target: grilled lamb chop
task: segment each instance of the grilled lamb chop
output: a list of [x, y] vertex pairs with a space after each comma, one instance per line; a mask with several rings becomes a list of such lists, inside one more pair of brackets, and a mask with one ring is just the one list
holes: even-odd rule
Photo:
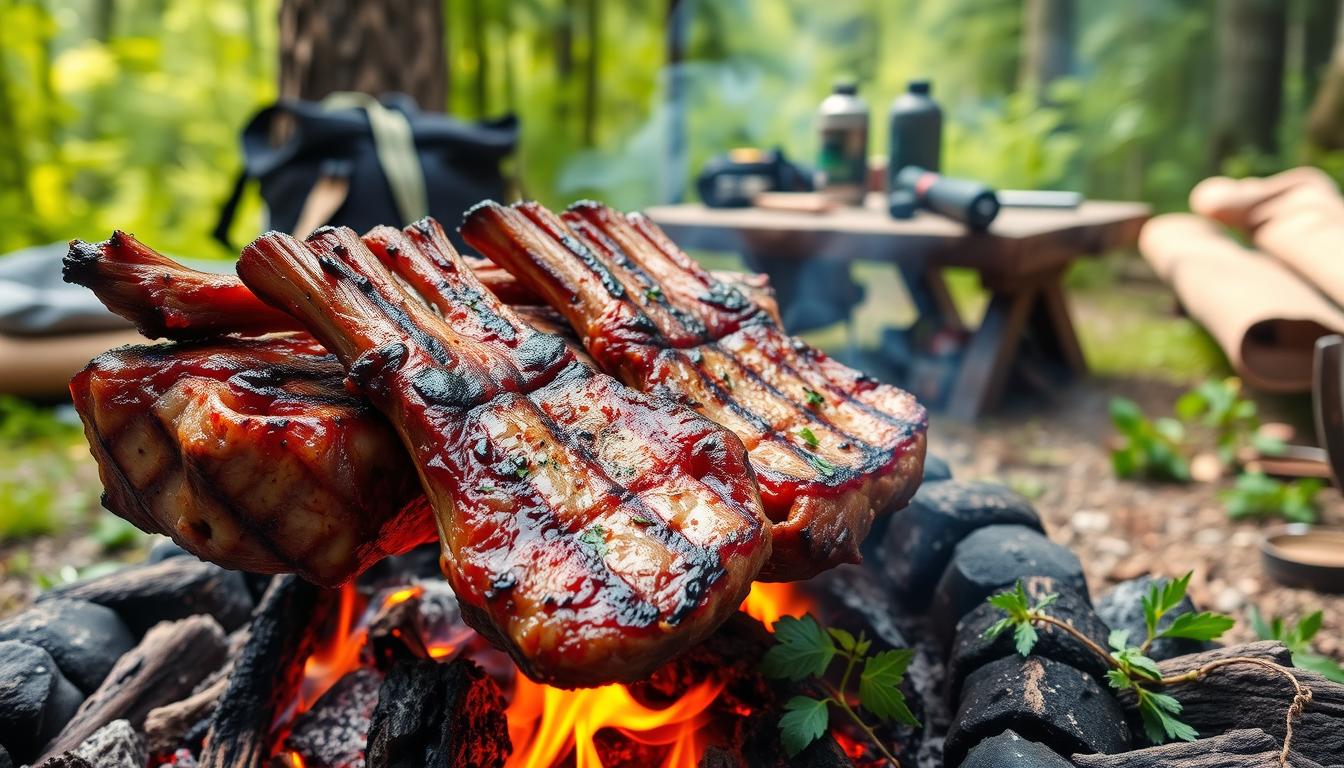
[[432, 221], [410, 227], [403, 238], [382, 232], [384, 258], [413, 256], [441, 268], [449, 299], [447, 323], [406, 293], [352, 231], [320, 229], [303, 244], [281, 234], [265, 235], [246, 248], [238, 266], [244, 280], [261, 298], [298, 318], [346, 366], [350, 380], [389, 418], [412, 455], [438, 520], [445, 572], [471, 625], [509, 652], [529, 677], [568, 687], [639, 679], [675, 653], [698, 641], [735, 610], [768, 553], [769, 537], [745, 451], [736, 436], [691, 411], [630, 390], [579, 362], [559, 338], [532, 330], [479, 284]]
[[643, 216], [626, 216], [593, 202], [575, 205], [561, 219], [533, 202], [508, 208], [488, 201], [469, 212], [461, 231], [468, 243], [521, 280], [567, 318], [601, 368], [642, 391], [674, 397], [735, 432], [748, 448], [772, 527], [773, 552], [760, 577], [766, 580], [799, 580], [841, 563], [858, 562], [860, 545], [876, 515], [904, 504], [918, 486], [924, 454], [926, 414], [910, 395], [842, 365], [798, 339], [786, 335], [764, 309], [696, 264]]
[[381, 415], [342, 388], [343, 368], [307, 336], [124, 347], [98, 356], [71, 381], [71, 391], [105, 487], [105, 506], [145, 531], [164, 533], [198, 556], [227, 567], [265, 573], [294, 572], [324, 587], [344, 583], [383, 557], [434, 539], [435, 530], [407, 454]]

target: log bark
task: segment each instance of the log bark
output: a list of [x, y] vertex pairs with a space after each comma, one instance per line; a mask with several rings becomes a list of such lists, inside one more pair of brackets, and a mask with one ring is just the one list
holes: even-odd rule
[[319, 100], [336, 91], [359, 91], [376, 97], [391, 91], [412, 95], [423, 110], [444, 111], [447, 91], [447, 66], [444, 47], [443, 3], [437, 0], [283, 0], [280, 12], [280, 97]]
[[292, 701], [302, 680], [304, 664], [316, 647], [323, 628], [329, 624], [339, 600], [339, 590], [323, 590], [293, 575], [277, 576], [263, 597], [251, 626], [251, 634], [235, 664], [227, 689], [221, 698], [208, 732], [199, 762], [200, 768], [260, 768], [269, 756], [271, 744], [271, 726], [277, 714]]
[[218, 623], [208, 616], [197, 616], [175, 622], [160, 624], [149, 631], [139, 645], [120, 658], [100, 687], [87, 698], [70, 722], [46, 748], [47, 756], [73, 750], [101, 728], [114, 720], [126, 719], [135, 730], [141, 728], [147, 715], [152, 709], [178, 700], [189, 694], [198, 682], [226, 661], [227, 655], [225, 636]]
[[[1078, 768], [1280, 768], [1279, 759], [1282, 744], [1261, 729], [1238, 729], [1216, 737], [1189, 742], [1180, 742], [1112, 755], [1094, 755], [1074, 754], [1071, 759]], [[1320, 764], [1294, 751], [1288, 756], [1292, 768], [1321, 768]]]
[[1226, 158], [1244, 149], [1251, 149], [1271, 155], [1277, 148], [1277, 129], [1282, 104], [1287, 28], [1287, 4], [1281, 0], [1224, 0], [1217, 4], [1218, 44], [1218, 62], [1215, 95], [1211, 167], [1216, 170]]
[[[1260, 666], [1243, 664], [1222, 667], [1208, 673], [1202, 680], [1171, 685], [1163, 689], [1183, 704], [1181, 718], [1205, 737], [1241, 729], [1264, 729], [1281, 747], [1286, 728], [1285, 716], [1294, 697], [1294, 688], [1286, 678]], [[1311, 689], [1312, 699], [1294, 725], [1293, 748], [1304, 757], [1326, 765], [1336, 764], [1344, 753], [1344, 684], [1332, 682], [1318, 674], [1293, 667], [1292, 672], [1303, 685]], [[1159, 663], [1164, 675], [1171, 676], [1190, 671], [1215, 660], [1241, 656], [1263, 659], [1291, 668], [1291, 653], [1279, 642], [1263, 641], [1178, 657]]]
[[144, 730], [147, 748], [150, 754], [167, 754], [183, 744], [189, 732], [205, 719], [213, 715], [220, 699], [228, 687], [228, 677], [224, 675], [208, 686], [179, 701], [155, 709], [149, 712], [145, 719]]
[[381, 687], [368, 734], [367, 765], [371, 768], [448, 768], [461, 765], [499, 768], [511, 752], [502, 694], [493, 680], [475, 663], [460, 658], [446, 664], [423, 660], [402, 662], [394, 666]]

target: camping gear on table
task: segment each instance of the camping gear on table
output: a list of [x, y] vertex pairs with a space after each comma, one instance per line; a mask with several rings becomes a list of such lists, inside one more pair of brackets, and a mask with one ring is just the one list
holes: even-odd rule
[[1344, 314], [1292, 271], [1277, 260], [1241, 246], [1208, 219], [1189, 214], [1168, 214], [1151, 219], [1140, 234], [1139, 249], [1158, 275], [1172, 287], [1185, 310], [1211, 333], [1240, 377], [1253, 388], [1274, 392], [1306, 392], [1311, 386], [1315, 340], [1324, 335], [1344, 331]]
[[[998, 214], [1000, 206], [994, 191], [981, 183], [971, 180], [949, 178], [919, 166], [908, 165], [895, 176], [896, 186], [891, 193], [894, 210], [895, 196], [904, 189], [913, 194], [917, 205], [947, 217], [964, 223], [973, 230], [981, 231], [988, 228]], [[904, 218], [893, 210], [892, 215], [896, 218]]]
[[839, 203], [853, 205], [862, 204], [867, 186], [867, 153], [869, 110], [867, 104], [857, 94], [857, 85], [852, 82], [842, 82], [835, 85], [832, 93], [823, 100], [820, 106], [817, 120], [820, 142], [818, 161], [818, 169], [824, 177], [821, 192]]
[[789, 161], [781, 149], [763, 150], [756, 148], [737, 148], [724, 155], [713, 157], [697, 176], [696, 185], [700, 198], [706, 206], [716, 208], [750, 207], [758, 194], [769, 192], [811, 192], [815, 188], [811, 172]]
[[898, 189], [897, 176], [906, 166], [916, 166], [936, 172], [941, 169], [941, 145], [942, 113], [938, 105], [930, 95], [931, 84], [925, 80], [909, 81], [907, 92], [894, 100], [889, 112], [889, 142], [887, 188], [889, 192]]
[[[257, 179], [268, 210], [269, 228], [301, 236], [322, 225], [344, 225], [362, 233], [380, 224], [406, 225], [429, 214], [447, 223], [459, 222], [467, 209], [484, 199], [504, 199], [508, 188], [500, 166], [517, 146], [519, 126], [514, 115], [474, 123], [420, 110], [409, 96], [391, 93], [380, 100], [358, 93], [335, 93], [320, 103], [285, 98], [257, 113], [242, 132], [244, 165], [222, 210], [214, 236], [232, 250], [227, 236], [247, 181]], [[446, 229], [457, 247], [463, 246], [454, 225]], [[275, 145], [275, 136], [287, 129], [287, 139]]]

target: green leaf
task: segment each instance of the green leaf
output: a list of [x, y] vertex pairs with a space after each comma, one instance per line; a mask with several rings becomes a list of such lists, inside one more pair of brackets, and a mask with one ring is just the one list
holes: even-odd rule
[[594, 523], [582, 532], [579, 538], [581, 542], [594, 550], [598, 557], [603, 557], [608, 553], [609, 549], [605, 536], [606, 530], [600, 523]]
[[1015, 617], [1024, 617], [1030, 612], [1030, 604], [1021, 582], [1017, 581], [1013, 590], [994, 594], [986, 599], [989, 604], [1002, 610]]
[[1294, 665], [1303, 669], [1317, 673], [1335, 682], [1344, 683], [1344, 666], [1333, 659], [1310, 652], [1293, 653], [1293, 661]]
[[836, 473], [836, 467], [825, 459], [816, 455], [808, 455], [809, 463], [823, 475], [828, 478], [833, 477]]
[[1113, 471], [1117, 477], [1124, 479], [1134, 477], [1138, 472], [1139, 465], [1135, 450], [1128, 448], [1112, 450], [1111, 459]]
[[1174, 407], [1174, 411], [1180, 419], [1192, 421], [1198, 418], [1207, 408], [1207, 401], [1199, 390], [1195, 389], [1187, 392], [1178, 399]]
[[1112, 398], [1109, 404], [1109, 410], [1112, 421], [1116, 428], [1123, 433], [1131, 433], [1137, 430], [1144, 420], [1143, 412], [1134, 401], [1124, 398]]
[[1106, 672], [1106, 676], [1111, 687], [1117, 690], [1124, 690], [1134, 686], [1132, 679], [1122, 670], [1116, 669], [1111, 669]]
[[645, 288], [644, 295], [647, 301], [658, 301], [662, 299], [663, 294], [661, 288], [654, 286], [655, 287]]
[[1020, 655], [1025, 656], [1029, 655], [1037, 642], [1038, 635], [1033, 625], [1029, 622], [1024, 622], [1017, 625], [1014, 631], [1014, 643], [1017, 650]]
[[1247, 608], [1247, 616], [1253, 630], [1260, 639], [1280, 639], [1271, 629], [1264, 619], [1259, 610], [1253, 604]]
[[824, 397], [818, 392], [809, 388], [804, 388], [804, 391], [807, 405], [812, 408], [819, 408], [823, 406], [825, 402]]
[[1057, 602], [1060, 596], [1058, 593], [1049, 593], [1040, 598], [1032, 607], [1033, 612], [1040, 612], [1049, 607]]
[[805, 426], [799, 429], [797, 433], [809, 447], [814, 448], [818, 447], [819, 441], [815, 434], [810, 428]]
[[1211, 612], [1200, 612], [1198, 613], [1187, 613], [1176, 616], [1169, 626], [1159, 632], [1159, 637], [1178, 638], [1206, 641], [1216, 639], [1236, 624], [1235, 619], [1225, 615]]
[[1146, 735], [1155, 744], [1160, 744], [1170, 739], [1193, 741], [1198, 738], [1198, 733], [1188, 725], [1176, 718], [1183, 709], [1175, 697], [1138, 688], [1138, 704]]
[[1126, 629], [1111, 630], [1108, 636], [1108, 643], [1110, 647], [1117, 651], [1123, 651], [1128, 645], [1128, 639], [1130, 632]]
[[1297, 625], [1295, 633], [1299, 642], [1306, 643], [1311, 641], [1319, 631], [1323, 622], [1323, 611], [1318, 610], [1302, 619]]
[[1154, 421], [1154, 426], [1157, 433], [1172, 443], [1179, 443], [1185, 440], [1185, 431], [1183, 425], [1179, 421], [1169, 418], [1161, 418]]
[[781, 741], [788, 756], [793, 758], [824, 733], [828, 727], [829, 713], [827, 701], [796, 695], [785, 704], [786, 713], [781, 717], [778, 726], [781, 732]]
[[920, 724], [909, 709], [899, 688], [905, 672], [914, 656], [914, 651], [909, 649], [896, 649], [882, 652], [868, 658], [860, 675], [859, 692], [862, 707], [884, 721], [896, 720], [916, 728]]
[[840, 646], [846, 652], [854, 652], [857, 642], [853, 635], [849, 632], [840, 628], [828, 628], [826, 631]]
[[1003, 618], [992, 624], [981, 636], [988, 640], [993, 640], [1015, 624], [1013, 618]]
[[836, 649], [829, 635], [822, 630], [814, 618], [809, 614], [799, 618], [786, 615], [775, 623], [773, 629], [777, 644], [769, 649], [762, 660], [761, 671], [768, 677], [801, 680], [811, 676], [818, 677], [823, 675], [836, 654]]
[[1276, 437], [1257, 432], [1251, 436], [1251, 446], [1260, 454], [1266, 456], [1279, 456], [1284, 454], [1287, 449], [1287, 444], [1282, 440]]

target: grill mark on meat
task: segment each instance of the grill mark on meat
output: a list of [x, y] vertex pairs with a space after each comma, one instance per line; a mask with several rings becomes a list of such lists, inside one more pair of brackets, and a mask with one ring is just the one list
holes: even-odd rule
[[[625, 296], [624, 286], [616, 278], [604, 263], [600, 261], [588, 247], [564, 228], [555, 226], [550, 216], [545, 215], [535, 206], [522, 205], [516, 209], [526, 218], [543, 231], [557, 240], [580, 260], [599, 280], [609, 295], [613, 298], [619, 299]], [[468, 215], [489, 201], [472, 208]]]

